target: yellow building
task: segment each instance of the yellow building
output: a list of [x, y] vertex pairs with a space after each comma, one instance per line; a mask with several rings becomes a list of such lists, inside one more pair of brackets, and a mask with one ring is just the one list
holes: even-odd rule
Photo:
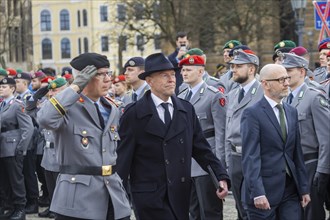
[[[96, 1], [90, 0], [32, 0], [33, 47], [34, 56], [33, 60], [35, 68], [43, 68], [50, 67], [56, 70], [57, 73], [61, 73], [62, 68], [68, 66], [70, 61], [79, 54], [86, 52], [94, 52], [106, 55], [110, 62], [112, 70], [118, 72], [124, 62], [133, 56], [146, 56], [152, 53], [160, 52], [160, 42], [156, 34], [154, 39], [150, 41], [146, 41], [141, 35], [128, 31], [129, 22], [140, 22], [137, 16], [134, 21], [129, 21], [126, 14], [127, 6], [115, 0], [100, 0]], [[146, 24], [141, 24], [141, 28], [146, 27]], [[122, 47], [119, 47], [119, 42], [123, 42]]]

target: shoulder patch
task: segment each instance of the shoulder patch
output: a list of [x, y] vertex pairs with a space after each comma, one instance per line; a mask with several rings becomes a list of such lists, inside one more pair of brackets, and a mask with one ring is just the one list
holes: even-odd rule
[[208, 89], [213, 92], [216, 93], [220, 92], [218, 89], [212, 86], [207, 86]]

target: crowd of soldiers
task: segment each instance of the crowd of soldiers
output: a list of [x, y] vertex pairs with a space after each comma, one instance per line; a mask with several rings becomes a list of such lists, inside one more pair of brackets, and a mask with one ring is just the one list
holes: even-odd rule
[[[178, 219], [203, 220], [223, 219], [223, 202], [229, 188], [236, 201], [237, 219], [252, 219], [248, 212], [248, 200], [244, 198], [243, 183], [249, 173], [242, 162], [246, 157], [242, 140], [241, 120], [244, 111], [264, 97], [264, 91], [259, 74], [260, 61], [256, 53], [238, 40], [229, 40], [222, 48], [224, 65], [218, 65], [215, 78], [205, 70], [206, 54], [200, 48], [191, 48], [187, 33], [179, 32], [176, 38], [177, 49], [170, 55], [154, 54], [147, 57], [131, 57], [124, 65], [124, 72], [117, 76], [112, 75], [107, 57], [94, 53], [81, 54], [70, 62], [72, 69], [66, 69], [60, 77], [48, 76], [41, 70], [32, 73], [10, 68], [0, 70], [0, 214], [0, 219], [25, 219], [27, 214], [38, 213], [38, 207], [49, 207], [38, 216], [60, 219], [128, 219], [133, 208], [136, 219]], [[301, 211], [301, 219], [312, 220], [325, 220], [326, 210], [330, 210], [330, 63], [330, 38], [326, 38], [318, 44], [320, 66], [313, 70], [309, 69], [309, 52], [288, 39], [281, 41], [274, 46], [273, 64], [284, 66], [288, 77], [268, 80], [287, 84], [291, 92], [282, 100], [297, 109], [302, 154], [309, 187], [307, 193], [310, 197]], [[170, 70], [175, 74], [175, 96], [193, 106], [192, 117], [181, 123], [187, 125], [189, 137], [178, 138], [173, 146], [178, 147], [176, 154], [171, 154], [166, 145], [173, 136], [180, 135], [181, 124], [173, 125], [177, 117], [175, 111], [181, 104], [165, 91], [160, 91], [162, 86], [153, 77], [155, 73], [164, 73], [163, 79], [172, 77]], [[167, 108], [161, 105], [150, 112], [146, 100], [157, 100], [153, 94], [166, 94], [165, 98], [172, 97], [169, 114]], [[153, 116], [148, 124], [143, 119], [156, 111], [166, 127], [152, 125]], [[162, 136], [160, 155], [143, 146], [157, 143], [152, 140]], [[162, 198], [163, 193], [167, 204], [159, 208], [156, 196]], [[180, 144], [189, 145], [190, 152], [179, 152]], [[195, 115], [198, 124], [191, 124]], [[149, 166], [159, 170], [158, 175]], [[258, 200], [263, 194], [251, 198]], [[278, 205], [271, 203], [269, 209]], [[204, 153], [203, 158], [196, 153]], [[188, 112], [186, 105], [182, 110]], [[209, 177], [215, 172], [214, 178]], [[137, 171], [144, 170], [143, 174]]]

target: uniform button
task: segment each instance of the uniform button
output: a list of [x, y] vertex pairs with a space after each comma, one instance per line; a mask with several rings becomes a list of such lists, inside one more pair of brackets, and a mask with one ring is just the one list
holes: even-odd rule
[[172, 184], [171, 180], [169, 178], [168, 180], [168, 184]]
[[181, 163], [184, 163], [185, 161], [185, 159], [183, 158], [181, 158]]
[[14, 143], [16, 140], [17, 139], [13, 139]]
[[168, 165], [170, 163], [168, 159], [165, 160], [166, 165]]
[[106, 181], [106, 185], [109, 185], [109, 181]]
[[185, 177], [181, 177], [181, 182], [185, 182]]
[[106, 148], [105, 150], [103, 147], [102, 152], [106, 152]]
[[184, 140], [182, 139], [180, 139], [180, 143], [183, 144], [184, 142]]
[[71, 180], [73, 182], [75, 182], [76, 178], [74, 177], [72, 177]]
[[165, 141], [163, 145], [164, 147], [168, 145], [167, 144]]

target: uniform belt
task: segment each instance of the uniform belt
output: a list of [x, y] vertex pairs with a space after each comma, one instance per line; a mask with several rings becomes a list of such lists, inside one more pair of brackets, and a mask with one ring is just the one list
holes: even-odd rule
[[81, 175], [90, 175], [105, 176], [109, 176], [116, 172], [115, 166], [110, 165], [96, 166], [89, 166], [69, 165], [61, 165], [60, 168], [60, 173], [64, 174]]
[[302, 155], [304, 156], [304, 160], [305, 162], [310, 160], [317, 159], [318, 159], [318, 153], [316, 152], [314, 153], [309, 153]]
[[213, 136], [215, 136], [215, 132], [214, 129], [210, 129], [203, 132], [205, 138], [215, 137]]
[[232, 147], [231, 147], [234, 152], [238, 153], [242, 153], [242, 146], [236, 146], [232, 145]]

